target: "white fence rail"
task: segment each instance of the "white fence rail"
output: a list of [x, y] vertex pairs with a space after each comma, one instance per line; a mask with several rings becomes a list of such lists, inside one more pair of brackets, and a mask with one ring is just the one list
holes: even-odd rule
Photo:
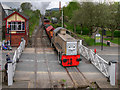
[[115, 72], [116, 74], [115, 69], [115, 62], [110, 61], [112, 62], [108, 62], [102, 58], [90, 49], [89, 49], [86, 47], [82, 45], [82, 41], [80, 41], [80, 43], [78, 47], [79, 47], [79, 53], [93, 64], [102, 74], [110, 80], [110, 84], [113, 85], [115, 85], [115, 80], [116, 79], [115, 76], [116, 78], [115, 74], [116, 76]]
[[15, 72], [17, 60], [19, 60], [23, 50], [24, 50], [26, 41], [24, 39], [20, 44], [20, 45], [17, 49], [16, 51], [15, 49], [15, 51], [12, 62], [9, 62], [8, 65], [8, 72], [7, 70], [8, 74], [8, 86], [12, 85], [13, 84], [13, 80]]

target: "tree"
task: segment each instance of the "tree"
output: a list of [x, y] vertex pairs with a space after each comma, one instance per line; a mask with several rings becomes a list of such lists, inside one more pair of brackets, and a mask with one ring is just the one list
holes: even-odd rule
[[22, 11], [29, 10], [31, 10], [32, 4], [28, 2], [24, 2], [26, 3], [22, 3], [20, 7], [21, 7]]
[[117, 29], [119, 29], [120, 31], [120, 2], [118, 2], [118, 6], [117, 15], [116, 20], [117, 18]]
[[80, 8], [80, 4], [77, 2], [69, 2], [68, 6], [63, 8], [64, 12], [64, 16], [67, 16], [68, 20], [70, 20], [74, 14], [73, 12], [76, 10], [78, 10]]
[[[114, 37], [114, 32], [117, 27], [120, 26], [120, 7], [118, 7], [119, 3], [115, 2], [116, 3], [101, 3], [87, 2], [83, 2], [79, 4], [78, 2], [72, 2], [74, 3], [69, 3], [69, 5], [68, 6], [64, 8], [64, 15], [65, 19], [67, 15], [68, 19], [67, 17], [68, 20], [67, 21], [71, 23], [74, 27], [74, 32], [76, 32], [76, 26], [78, 25], [83, 28], [83, 27], [87, 27], [89, 30], [89, 36], [93, 35], [91, 34], [95, 32], [96, 32], [98, 27], [101, 27], [103, 29], [107, 27], [107, 28], [111, 29], [111, 39], [115, 38]], [[92, 28], [96, 28], [95, 30]], [[74, 5], [74, 9], [73, 7]]]
[[15, 11], [19, 12], [20, 8], [15, 9], [17, 8], [13, 8], [13, 11]]
[[82, 2], [84, 3], [80, 4], [80, 8], [74, 12], [74, 14], [71, 20], [72, 23], [79, 25], [83, 28], [83, 26], [86, 27], [88, 27], [90, 32], [89, 35], [93, 34], [92, 33], [92, 30], [94, 29], [92, 29], [95, 23], [95, 4], [91, 2]]
[[111, 29], [111, 40], [115, 39], [114, 38], [114, 32], [117, 28], [118, 25], [117, 21], [118, 21], [117, 17], [118, 7], [118, 3], [113, 3], [115, 4], [110, 4], [109, 7], [109, 14], [108, 27], [109, 28]]
[[80, 8], [80, 4], [77, 2], [69, 2], [68, 6], [67, 7], [63, 7], [64, 15], [64, 21], [65, 21], [74, 25], [74, 32], [76, 32], [76, 24], [75, 20], [73, 21], [71, 20], [75, 13], [74, 12], [74, 11], [79, 9]]

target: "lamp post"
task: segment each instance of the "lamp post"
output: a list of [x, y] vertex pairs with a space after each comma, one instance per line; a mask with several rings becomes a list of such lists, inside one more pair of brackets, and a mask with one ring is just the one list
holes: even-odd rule
[[64, 13], [63, 8], [61, 9], [62, 13], [61, 11], [62, 16], [61, 14], [62, 19], [61, 24], [62, 22], [62, 26], [64, 29]]

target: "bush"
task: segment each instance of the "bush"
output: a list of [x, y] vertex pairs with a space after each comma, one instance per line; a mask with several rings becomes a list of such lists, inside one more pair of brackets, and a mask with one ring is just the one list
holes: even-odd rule
[[67, 27], [65, 28], [72, 31], [74, 31], [74, 26], [72, 25], [70, 25], [66, 23]]
[[114, 37], [120, 37], [120, 31], [114, 31]]
[[89, 32], [88, 28], [84, 27], [83, 30], [82, 35], [88, 35], [89, 33]]
[[[76, 26], [76, 32], [77, 34], [81, 34], [81, 29], [82, 31], [82, 35], [88, 35], [89, 33], [89, 32], [88, 28], [84, 27], [83, 26], [83, 30], [80, 26]], [[65, 24], [67, 25], [66, 29], [71, 30], [74, 32], [74, 25], [71, 25], [67, 24], [69, 25]]]
[[57, 27], [61, 27], [61, 24], [59, 23], [55, 24], [51, 23], [49, 24], [52, 25], [56, 30]]
[[79, 34], [81, 34], [81, 29], [83, 29], [79, 26], [76, 27], [76, 32]]
[[77, 35], [81, 38], [84, 39], [87, 45], [90, 46], [94, 45], [95, 43], [94, 39], [86, 35]]

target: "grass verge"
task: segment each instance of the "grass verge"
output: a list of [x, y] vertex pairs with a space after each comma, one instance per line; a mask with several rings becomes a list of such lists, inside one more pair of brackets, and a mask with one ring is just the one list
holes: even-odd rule
[[[86, 35], [80, 35], [78, 34], [79, 37], [83, 39], [84, 39], [88, 46], [101, 46], [102, 44], [102, 43], [95, 43], [95, 39], [92, 38]], [[104, 46], [107, 46], [107, 44], [103, 43], [103, 47]]]
[[104, 38], [104, 40], [108, 40], [113, 43], [118, 44], [120, 45], [120, 38], [115, 38], [112, 40], [109, 38]]

